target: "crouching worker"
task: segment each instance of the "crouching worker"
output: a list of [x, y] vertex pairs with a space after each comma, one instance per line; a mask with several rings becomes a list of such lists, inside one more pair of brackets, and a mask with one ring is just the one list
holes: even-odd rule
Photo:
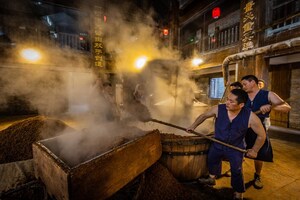
[[[206, 112], [200, 115], [191, 126], [187, 128], [187, 132], [193, 131], [194, 129], [208, 118], [216, 117], [215, 124], [215, 138], [221, 141], [234, 146], [245, 149], [245, 135], [249, 127], [252, 128], [257, 135], [257, 138], [252, 148], [247, 150], [247, 156], [253, 158], [257, 157], [257, 153], [264, 143], [266, 137], [266, 133], [259, 118], [249, 109], [244, 106], [248, 98], [247, 93], [241, 89], [233, 89], [228, 95], [225, 104], [220, 104], [213, 107]], [[218, 143], [214, 142], [210, 147], [208, 155], [208, 162], [209, 178], [205, 179], [199, 179], [200, 183], [215, 185], [215, 178], [221, 175], [221, 164], [223, 159], [227, 159], [230, 163], [231, 177], [231, 185], [234, 191], [234, 199], [243, 199], [243, 194], [245, 190], [243, 175], [242, 165], [244, 153]]]

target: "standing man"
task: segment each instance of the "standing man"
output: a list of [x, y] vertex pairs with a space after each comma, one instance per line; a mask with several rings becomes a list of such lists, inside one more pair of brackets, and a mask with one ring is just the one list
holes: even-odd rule
[[[274, 110], [288, 113], [291, 109], [290, 105], [280, 98], [276, 93], [269, 91], [264, 90], [260, 90], [258, 84], [258, 78], [253, 75], [246, 75], [241, 80], [243, 87], [243, 89], [247, 92], [248, 96], [248, 101], [247, 99], [246, 107], [250, 108], [253, 112], [257, 113], [257, 115], [260, 119], [263, 125], [265, 118], [269, 117], [270, 110]], [[267, 135], [267, 138], [264, 144], [254, 161], [255, 168], [254, 181], [254, 188], [258, 189], [264, 188], [261, 180], [261, 173], [264, 161], [269, 162], [273, 162], [273, 153], [270, 141]], [[247, 148], [251, 148], [256, 140], [256, 134], [253, 133], [253, 129], [249, 129], [246, 135]]]
[[[249, 127], [253, 129], [257, 136], [255, 143], [247, 152], [247, 156], [253, 158], [257, 157], [257, 153], [265, 141], [266, 133], [258, 117], [249, 109], [244, 106], [247, 100], [247, 93], [241, 89], [233, 89], [228, 95], [225, 104], [216, 105], [206, 112], [200, 115], [191, 126], [187, 128], [188, 132], [193, 130], [208, 118], [212, 117], [216, 117], [215, 124], [215, 138], [231, 145], [241, 148], [245, 148], [245, 143], [244, 139]], [[243, 193], [245, 192], [245, 188], [242, 169], [242, 165], [244, 153], [220, 144], [218, 143], [213, 143], [210, 147], [208, 155], [208, 159], [209, 179], [199, 179], [199, 182], [207, 184], [214, 185], [216, 177], [221, 175], [221, 165], [224, 158], [230, 162], [231, 176], [231, 185], [234, 190], [234, 199], [243, 199]]]
[[[270, 126], [271, 126], [270, 117], [265, 117], [264, 121], [263, 123], [266, 130], [267, 132]], [[258, 88], [260, 89], [264, 89], [266, 85], [264, 80], [262, 79], [258, 79]]]

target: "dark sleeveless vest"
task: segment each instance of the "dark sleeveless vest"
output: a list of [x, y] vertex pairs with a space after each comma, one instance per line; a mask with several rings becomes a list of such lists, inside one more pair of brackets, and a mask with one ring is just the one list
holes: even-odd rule
[[[270, 104], [269, 100], [268, 102], [268, 97], [269, 91], [264, 90], [260, 90], [255, 97], [252, 102], [248, 97], [245, 108], [246, 107], [250, 108], [253, 112], [254, 112], [258, 111], [262, 105]], [[264, 144], [258, 153], [257, 158], [254, 159], [268, 162], [273, 162], [273, 153], [271, 144], [267, 133], [267, 137]], [[249, 128], [245, 138], [245, 140], [247, 144], [247, 149], [248, 149], [252, 148], [255, 143], [257, 136], [251, 128]], [[264, 118], [269, 117], [269, 113], [264, 113], [266, 114], [259, 113], [261, 114], [257, 114], [257, 115], [260, 119], [263, 125], [264, 125]]]
[[[219, 105], [218, 106], [218, 117], [216, 118], [215, 127], [215, 138], [226, 143], [242, 148], [246, 148], [244, 137], [245, 139], [245, 134], [247, 133], [249, 120], [251, 112], [251, 110], [247, 108], [243, 107], [237, 116], [230, 122], [225, 104], [221, 104]], [[213, 143], [215, 147], [221, 149], [227, 149], [229, 148], [225, 146], [217, 143]]]
[[[259, 91], [256, 95], [252, 102], [251, 101], [248, 97], [248, 99], [245, 106], [249, 108], [254, 112], [258, 111], [262, 105], [270, 104], [269, 100], [268, 99], [268, 95], [269, 91], [263, 90], [259, 90]], [[269, 117], [269, 111], [268, 113], [263, 114], [261, 113], [256, 115], [260, 118], [260, 120], [263, 122], [266, 117]]]

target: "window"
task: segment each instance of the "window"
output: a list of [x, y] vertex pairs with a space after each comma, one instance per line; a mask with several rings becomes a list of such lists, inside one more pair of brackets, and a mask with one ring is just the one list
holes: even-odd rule
[[285, 18], [288, 16], [290, 16], [298, 12], [299, 12], [299, 0], [288, 0], [290, 1], [282, 0], [273, 0], [273, 4], [272, 7], [273, 11], [272, 20], [275, 21]]
[[270, 16], [272, 27], [267, 30], [267, 35], [270, 36], [279, 32], [286, 30], [288, 30], [300, 25], [300, 0], [271, 0], [270, 4], [271, 12], [271, 16]]
[[224, 79], [222, 78], [211, 78], [210, 81], [210, 86], [209, 97], [211, 98], [218, 99], [222, 98], [225, 88], [224, 83]]

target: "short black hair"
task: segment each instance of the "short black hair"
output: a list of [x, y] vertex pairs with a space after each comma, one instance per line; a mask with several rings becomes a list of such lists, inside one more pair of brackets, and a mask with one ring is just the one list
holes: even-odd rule
[[247, 75], [241, 78], [243, 79], [240, 80], [246, 80], [250, 81], [254, 80], [256, 83], [257, 85], [258, 83], [258, 78], [254, 75]]
[[243, 88], [242, 84], [239, 82], [238, 81], [231, 83], [230, 86], [237, 87], [241, 89]]
[[248, 95], [244, 90], [240, 89], [235, 89], [231, 90], [231, 93], [235, 95], [236, 97], [237, 95], [237, 100], [238, 104], [242, 103], [246, 103], [248, 99]]

